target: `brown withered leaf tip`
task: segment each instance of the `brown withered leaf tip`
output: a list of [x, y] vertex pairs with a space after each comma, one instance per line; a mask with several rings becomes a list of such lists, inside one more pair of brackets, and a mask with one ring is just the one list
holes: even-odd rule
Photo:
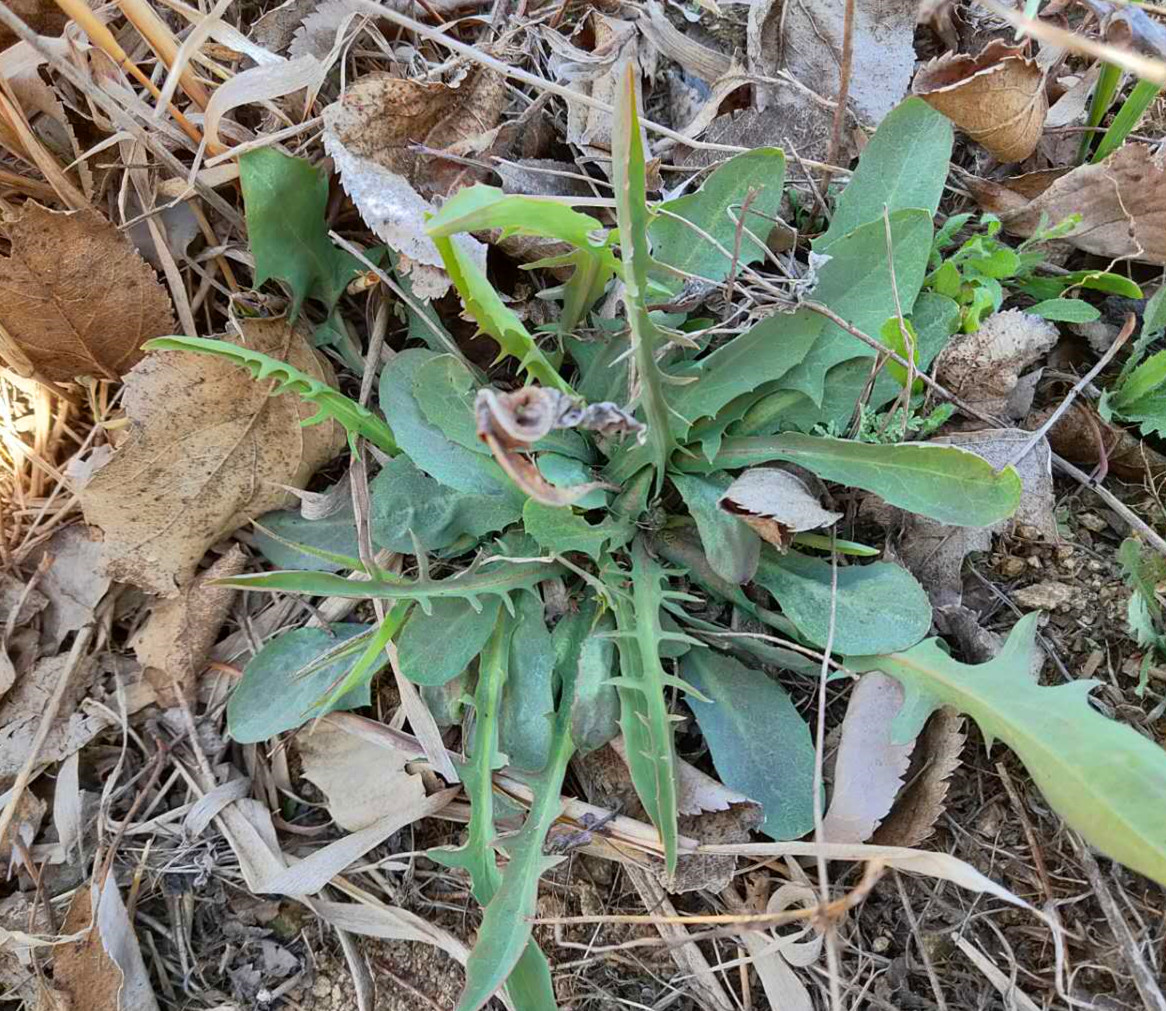
[[70, 381], [83, 374], [116, 381], [142, 358], [141, 344], [151, 338], [175, 332], [169, 296], [148, 265], [119, 230], [95, 212], [58, 213], [29, 201], [20, 217], [6, 227], [12, 245], [10, 257], [0, 257], [0, 325], [40, 375], [55, 381]]
[[330, 129], [349, 152], [399, 174], [424, 193], [443, 195], [475, 179], [466, 177], [466, 166], [442, 161], [415, 149], [445, 150], [458, 155], [471, 155], [490, 145], [491, 133], [498, 125], [507, 95], [504, 78], [486, 68], [473, 67], [455, 88], [440, 82], [413, 81], [378, 72], [367, 74], [351, 85], [331, 114]]
[[1019, 162], [1031, 155], [1039, 142], [1048, 110], [1044, 73], [1035, 61], [1024, 56], [1022, 50], [995, 39], [976, 56], [947, 54], [931, 61], [920, 69], [913, 84], [914, 93], [951, 120], [960, 129], [1002, 162]]

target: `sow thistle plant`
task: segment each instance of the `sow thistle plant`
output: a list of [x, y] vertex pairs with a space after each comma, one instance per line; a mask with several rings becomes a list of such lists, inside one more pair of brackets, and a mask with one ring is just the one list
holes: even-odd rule
[[[613, 155], [616, 228], [553, 200], [511, 195], [481, 184], [457, 192], [427, 224], [469, 316], [515, 366], [486, 387], [448, 346], [406, 348], [384, 366], [377, 415], [280, 364], [229, 343], [167, 337], [148, 346], [221, 354], [312, 403], [386, 455], [370, 488], [372, 545], [414, 557], [411, 577], [373, 571], [333, 536], [338, 526], [265, 516], [260, 546], [283, 569], [225, 580], [240, 589], [378, 600], [385, 620], [361, 629], [345, 625], [331, 644], [297, 630], [273, 640], [251, 661], [228, 709], [235, 737], [257, 741], [339, 707], [360, 706], [392, 640], [402, 674], [418, 686], [437, 720], [464, 728], [459, 774], [472, 807], [464, 845], [430, 852], [434, 861], [466, 870], [484, 914], [459, 1009], [478, 1009], [503, 987], [519, 1011], [555, 1007], [549, 964], [530, 934], [540, 877], [561, 859], [546, 847], [569, 761], [621, 736], [631, 779], [658, 835], [669, 875], [684, 856], [678, 835], [676, 724], [689, 704], [720, 777], [762, 803], [767, 836], [790, 840], [813, 830], [812, 735], [764, 663], [788, 676], [819, 675], [811, 656], [831, 645], [844, 673], [881, 670], [902, 682], [906, 700], [893, 729], [908, 741], [937, 707], [954, 706], [1014, 749], [1064, 820], [1105, 853], [1166, 884], [1166, 763], [1157, 745], [1094, 711], [1086, 700], [1093, 681], [1041, 688], [1030, 676], [1036, 616], [1023, 618], [995, 661], [974, 667], [957, 662], [932, 638], [928, 596], [908, 571], [828, 534], [840, 514], [822, 507], [823, 481], [874, 493], [892, 505], [956, 526], [988, 526], [1012, 515], [1022, 491], [1017, 473], [952, 446], [849, 440], [811, 432], [841, 431], [865, 391], [867, 412], [904, 399], [901, 381], [884, 370], [870, 383], [875, 351], [832, 322], [831, 313], [868, 335], [909, 322], [916, 367], [923, 369], [967, 319], [967, 304], [925, 285], [952, 138], [947, 120], [911, 99], [886, 118], [840, 197], [829, 229], [814, 241], [817, 284], [803, 302], [767, 259], [764, 236], [781, 207], [785, 162], [776, 148], [730, 158], [688, 196], [650, 207], [633, 80], [629, 73], [618, 104]], [[451, 238], [490, 230], [558, 239], [570, 252], [535, 265], [571, 271], [551, 293], [562, 305], [556, 332], [536, 338]], [[749, 327], [730, 336], [671, 307], [687, 285], [723, 286], [730, 276], [772, 299]], [[499, 834], [493, 775], [503, 769], [529, 782], [534, 799], [517, 834]], [[724, 635], [733, 611], [768, 626], [787, 647]], [[623, 330], [591, 317], [595, 304], [615, 283], [623, 296]], [[564, 614], [549, 628], [540, 589], [550, 586]], [[748, 739], [754, 732], [780, 745], [777, 763]], [[288, 697], [315, 703], [288, 714]]]

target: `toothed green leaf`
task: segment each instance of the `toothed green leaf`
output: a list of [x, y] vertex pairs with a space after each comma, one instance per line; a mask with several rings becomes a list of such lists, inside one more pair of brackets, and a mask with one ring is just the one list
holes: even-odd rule
[[1166, 886], [1166, 753], [1159, 744], [1094, 710], [1087, 698], [1097, 681], [1085, 680], [1045, 687], [1034, 682], [1031, 671], [1036, 650], [1037, 613], [1018, 621], [1000, 654], [987, 664], [968, 665], [952, 659], [934, 638], [903, 652], [884, 656], [848, 657], [847, 667], [855, 671], [880, 670], [900, 681], [907, 695], [892, 728], [895, 742], [913, 740], [930, 713], [941, 706], [951, 706], [975, 719], [990, 746], [994, 738], [1003, 741], [1016, 753], [1054, 810], [1087, 841], [1112, 858]]

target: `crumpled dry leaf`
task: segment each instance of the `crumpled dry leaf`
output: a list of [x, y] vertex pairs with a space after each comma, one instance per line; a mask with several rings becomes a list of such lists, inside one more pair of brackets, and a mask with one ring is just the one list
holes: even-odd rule
[[102, 544], [84, 525], [72, 525], [56, 532], [42, 548], [29, 557], [38, 562], [46, 554], [52, 556], [52, 563], [39, 582], [39, 588], [49, 601], [42, 620], [42, 640], [47, 652], [55, 653], [66, 636], [80, 628], [91, 619], [95, 608], [109, 588], [111, 579], [101, 572]]
[[[618, 85], [617, 77], [621, 68], [629, 64], [638, 66], [641, 72], [648, 73], [654, 64], [654, 49], [639, 46], [640, 33], [636, 22], [611, 17], [594, 10], [590, 20], [594, 46], [590, 52], [578, 48], [557, 31], [544, 29], [541, 36], [551, 50], [550, 68], [555, 77], [568, 83], [570, 89], [614, 107]], [[612, 117], [609, 112], [568, 100], [567, 143], [580, 148], [585, 155], [597, 159], [609, 159], [612, 151]]]
[[82, 374], [117, 380], [142, 357], [141, 344], [147, 339], [175, 332], [169, 297], [152, 270], [117, 229], [95, 212], [57, 213], [29, 200], [17, 220], [7, 226], [12, 246], [10, 257], [0, 257], [0, 323], [35, 368], [48, 379], [67, 382]]
[[[39, 752], [38, 767], [61, 761], [77, 751], [118, 719], [109, 710], [87, 709], [83, 701], [103, 673], [116, 668], [123, 689], [127, 713], [131, 714], [154, 702], [154, 693], [143, 681], [139, 670], [123, 668], [111, 655], [105, 654], [85, 662], [72, 675], [58, 716]], [[30, 752], [41, 718], [51, 696], [63, 666], [68, 663], [67, 654], [41, 660], [31, 670], [21, 673], [14, 685], [0, 701], [0, 781], [9, 781], [17, 775]], [[114, 713], [119, 704], [113, 701]]]
[[871, 842], [880, 846], [915, 847], [928, 838], [944, 809], [951, 775], [959, 765], [966, 736], [963, 717], [949, 709], [940, 709], [932, 715], [917, 740], [911, 763], [905, 778], [907, 785], [900, 793], [890, 813], [875, 832]]
[[841, 728], [841, 737], [836, 755], [833, 788], [829, 807], [823, 819], [821, 839], [826, 842], [859, 843], [867, 841], [890, 811], [903, 784], [915, 743], [897, 744], [892, 741], [891, 726], [904, 701], [904, 690], [896, 680], [876, 670], [862, 676], [852, 690]]
[[1017, 309], [996, 313], [984, 319], [979, 330], [973, 333], [957, 335], [941, 354], [936, 364], [937, 379], [962, 400], [992, 415], [1003, 416], [1009, 413], [1009, 402], [1017, 388], [1021, 373], [1045, 355], [1059, 340], [1059, 331], [1053, 323]]
[[[900, 531], [894, 548], [898, 558], [916, 577], [925, 588], [934, 608], [953, 607], [962, 602], [962, 562], [969, 553], [990, 550], [993, 536], [1015, 524], [1031, 525], [1047, 540], [1055, 542], [1059, 536], [1054, 515], [1055, 499], [1051, 468], [1051, 452], [1048, 442], [1042, 438], [1016, 466], [1022, 485], [1021, 499], [1014, 516], [988, 528], [954, 527], [880, 504], [871, 510], [872, 517], [887, 528]], [[1010, 462], [1031, 437], [1031, 433], [1013, 429], [992, 429], [957, 434], [933, 440], [938, 443], [955, 445], [976, 453], [998, 468]]]
[[0, 866], [7, 872], [15, 864], [24, 863], [20, 852], [28, 853], [40, 829], [47, 807], [46, 802], [27, 790], [19, 798], [9, 827], [0, 839]]
[[[813, 920], [784, 928], [774, 928], [767, 932], [754, 930], [742, 932], [741, 940], [749, 953], [771, 1007], [787, 1011], [813, 1011], [814, 1005], [808, 991], [795, 969], [810, 966], [820, 958], [824, 940], [821, 924]], [[780, 885], [767, 902], [765, 912], [771, 914], [781, 912], [799, 905], [803, 908], [815, 908], [820, 898], [818, 892], [804, 880]]]
[[359, 8], [349, 0], [324, 0], [306, 15], [295, 32], [289, 47], [289, 55], [293, 58], [303, 55], [310, 55], [322, 60], [328, 57], [336, 43], [359, 13]]
[[805, 479], [792, 471], [775, 467], [756, 467], [744, 471], [717, 501], [722, 510], [743, 520], [760, 536], [783, 552], [787, 551], [795, 533], [833, 525], [843, 514], [825, 509], [820, 505], [820, 495], [814, 493]]
[[[342, 447], [343, 431], [333, 420], [305, 428], [300, 424], [315, 414], [314, 406], [291, 396], [269, 396], [270, 383], [255, 382], [229, 362], [184, 352], [161, 352], [150, 355], [126, 379], [124, 403], [132, 424], [127, 440], [79, 493], [87, 521], [103, 530], [105, 567], [112, 577], [169, 598], [191, 579], [207, 548], [255, 516], [291, 504], [283, 485], [302, 485]], [[242, 320], [240, 344], [288, 363], [318, 380], [334, 383], [331, 368], [311, 348], [309, 330], [280, 318]]]
[[[398, 269], [409, 276], [415, 294], [421, 299], [441, 297], [450, 284], [437, 248], [424, 230], [425, 219], [436, 210], [414, 187], [414, 179], [430, 192], [447, 193], [458, 184], [472, 182], [463, 165], [454, 167], [410, 150], [415, 143], [431, 147], [452, 147], [472, 134], [477, 125], [496, 124], [502, 106], [497, 75], [473, 72], [457, 90], [440, 83], [425, 84], [380, 73], [367, 74], [352, 85], [341, 100], [324, 108], [324, 145], [335, 164], [344, 188], [375, 235], [401, 254]], [[461, 233], [451, 238], [484, 273], [487, 247], [470, 236]]]
[[1040, 139], [1048, 109], [1044, 73], [1035, 60], [1025, 57], [1023, 47], [1013, 47], [1001, 40], [994, 40], [975, 57], [963, 54], [945, 54], [925, 64], [916, 75], [912, 90], [1002, 162], [1019, 162], [1033, 153]]
[[[839, 63], [843, 36], [845, 0], [821, 0], [811, 5], [785, 3], [763, 0], [750, 6], [747, 45], [750, 71], [773, 78], [782, 68], [821, 96], [830, 100], [837, 95], [839, 84]], [[914, 36], [919, 0], [855, 0], [852, 33], [853, 52], [849, 86], [849, 103], [864, 126], [875, 126], [907, 93], [915, 60]], [[772, 85], [758, 86], [758, 108], [765, 109], [773, 94]], [[801, 105], [809, 111], [814, 100], [803, 93]], [[798, 153], [807, 158], [808, 153], [799, 147]]]
[[303, 765], [303, 775], [323, 792], [329, 812], [336, 823], [347, 831], [354, 832], [367, 828], [394, 811], [420, 803], [426, 796], [421, 775], [406, 773], [405, 764], [414, 756], [404, 752], [394, 752], [379, 744], [373, 744], [326, 722], [321, 722], [300, 732], [295, 740]]
[[1031, 236], [1041, 225], [1042, 215], [1053, 224], [1079, 213], [1082, 221], [1064, 239], [1079, 249], [1109, 258], [1126, 258], [1166, 265], [1166, 152], [1147, 144], [1127, 142], [1101, 163], [1082, 165], [1067, 172], [1060, 170], [1029, 174], [998, 181], [967, 177], [966, 184], [983, 209], [999, 215], [1006, 231], [1019, 236]]
[[10, 619], [13, 610], [20, 607], [14, 623], [14, 627], [26, 626], [35, 616], [46, 608], [49, 599], [35, 587], [26, 593], [26, 583], [7, 573], [0, 573], [0, 627], [5, 626]]
[[613, 403], [605, 402], [587, 405], [551, 388], [530, 385], [510, 393], [500, 393], [490, 388], [482, 388], [476, 397], [475, 410], [479, 438], [487, 444], [498, 463], [523, 491], [539, 502], [551, 506], [569, 506], [596, 489], [611, 489], [612, 485], [602, 482], [587, 482], [565, 488], [557, 488], [549, 483], [523, 451], [555, 429], [583, 428], [605, 435], [632, 433], [642, 439], [647, 427]]
[[98, 900], [94, 903], [94, 890], [87, 882], [75, 892], [62, 928], [63, 933], [69, 934], [84, 930], [93, 922], [92, 928], [84, 939], [56, 948], [53, 960], [53, 986], [67, 997], [73, 1009], [84, 1008], [88, 1011], [158, 1011], [153, 990], [134, 931], [112, 872], [106, 878]]
[[232, 588], [212, 585], [214, 580], [231, 577], [243, 572], [247, 559], [243, 551], [236, 545], [183, 588], [178, 596], [159, 602], [131, 644], [143, 668], [144, 675], [157, 694], [160, 706], [169, 707], [179, 705], [183, 698], [190, 700], [209, 652], [217, 637], [237, 591]]

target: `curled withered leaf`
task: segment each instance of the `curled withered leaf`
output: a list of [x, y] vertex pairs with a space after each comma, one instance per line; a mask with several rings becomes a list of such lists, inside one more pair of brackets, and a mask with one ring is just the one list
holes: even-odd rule
[[555, 429], [581, 428], [607, 435], [635, 433], [641, 440], [646, 427], [617, 405], [607, 402], [588, 405], [550, 387], [528, 386], [510, 393], [500, 393], [488, 387], [479, 391], [475, 405], [478, 435], [487, 444], [498, 463], [523, 491], [542, 504], [559, 507], [573, 504], [595, 489], [614, 487], [603, 482], [589, 482], [558, 489], [545, 480], [523, 451]]
[[947, 54], [926, 63], [915, 77], [913, 92], [942, 114], [1002, 162], [1019, 162], [1031, 155], [1040, 139], [1048, 109], [1043, 70], [1019, 48], [1011, 47], [1001, 40], [994, 40], [976, 56]]
[[722, 510], [743, 520], [760, 536], [783, 552], [789, 549], [794, 533], [832, 525], [843, 514], [822, 508], [818, 494], [814, 493], [804, 479], [792, 471], [769, 467], [757, 467], [744, 471], [717, 501]]

